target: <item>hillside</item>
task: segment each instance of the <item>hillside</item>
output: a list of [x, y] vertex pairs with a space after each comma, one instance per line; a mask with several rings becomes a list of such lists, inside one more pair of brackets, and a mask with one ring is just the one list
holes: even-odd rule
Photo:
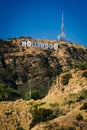
[[[0, 40], [0, 130], [30, 130], [28, 129], [37, 130], [51, 130], [49, 129], [56, 130], [86, 130], [87, 126], [87, 49], [80, 45], [68, 42], [52, 40], [48, 40], [34, 39], [35, 41], [49, 44], [54, 43], [58, 44], [58, 50], [54, 50], [41, 48], [37, 47], [23, 47], [21, 44], [22, 40], [34, 40], [31, 38], [26, 38], [20, 37], [22, 38], [16, 38], [5, 41]], [[29, 93], [31, 89], [31, 101]]]
[[[84, 47], [77, 44], [70, 43], [68, 42], [58, 41], [54, 40], [56, 41], [45, 40], [35, 39], [35, 41], [45, 43], [57, 43], [59, 48], [58, 49], [58, 50], [43, 49], [34, 47], [23, 47], [22, 44], [22, 40], [31, 40], [33, 39], [25, 38], [17, 38], [13, 39], [9, 39], [8, 41], [1, 41], [0, 46], [0, 82], [5, 84], [5, 86], [10, 86], [10, 87], [18, 90], [21, 94], [17, 93], [18, 98], [22, 97], [24, 99], [27, 92], [31, 88], [29, 87], [31, 83], [32, 89], [33, 90], [38, 90], [39, 96], [38, 94], [38, 98], [42, 98], [46, 96], [53, 82], [56, 78], [56, 76], [63, 72], [67, 71], [73, 68], [78, 64], [83, 62], [87, 62], [87, 49]], [[9, 95], [8, 97], [7, 101], [9, 99]], [[13, 99], [15, 100], [15, 96]]]
[[[50, 106], [56, 113], [56, 115], [58, 110], [58, 113], [57, 118], [45, 123], [41, 123], [34, 128], [35, 130], [39, 129], [38, 130], [42, 129], [43, 130], [49, 130], [50, 128], [54, 130], [58, 130], [62, 129], [67, 130], [82, 130], [80, 129], [86, 130], [87, 128], [87, 75], [86, 76], [83, 76], [86, 71], [86, 75], [87, 73], [87, 70], [83, 71], [84, 70], [74, 70], [73, 68], [73, 70], [63, 73], [58, 77], [57, 76], [56, 84], [52, 86], [48, 94], [42, 101], [47, 103], [47, 106]], [[70, 77], [68, 82], [65, 86], [63, 83], [63, 77], [68, 74], [71, 74], [71, 77]], [[78, 115], [81, 115], [82, 117], [82, 119], [77, 119]]]
[[[72, 74], [72, 78], [70, 78], [68, 83], [66, 84], [68, 85], [63, 85], [62, 82], [63, 75], [66, 75], [66, 73], [61, 74], [58, 78], [59, 78], [59, 83], [57, 78], [55, 84], [53, 84], [46, 97], [41, 100], [33, 101], [35, 100], [26, 101], [22, 100], [22, 99], [14, 101], [15, 102], [9, 101], [0, 102], [0, 130], [5, 130], [6, 128], [10, 130], [30, 130], [28, 129], [35, 130], [51, 130], [49, 129], [56, 130], [82, 130], [80, 129], [86, 130], [87, 126], [87, 82], [87, 71], [85, 70], [72, 70], [67, 72]], [[82, 74], [85, 72], [86, 72], [86, 77]], [[45, 112], [45, 116], [44, 114], [43, 112]]]

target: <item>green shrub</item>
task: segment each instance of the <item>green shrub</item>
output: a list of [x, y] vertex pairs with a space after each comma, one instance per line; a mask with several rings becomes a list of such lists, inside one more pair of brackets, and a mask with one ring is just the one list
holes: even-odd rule
[[[40, 98], [39, 91], [37, 90], [32, 90], [31, 93], [31, 99], [32, 99], [36, 100]], [[30, 92], [27, 92], [25, 95], [25, 100], [30, 100]]]
[[8, 94], [7, 89], [5, 84], [0, 84], [0, 101], [7, 100], [8, 98]]
[[17, 130], [24, 130], [23, 127], [20, 126], [15, 129]]
[[8, 118], [11, 114], [12, 116], [12, 111], [8, 111], [4, 113], [7, 117]]
[[48, 105], [52, 108], [58, 107], [59, 105], [59, 104], [55, 102], [56, 103], [51, 103]]
[[72, 76], [73, 75], [66, 73], [68, 74], [65, 74], [62, 78], [62, 83], [63, 85], [67, 85], [69, 81], [69, 80]]
[[76, 117], [76, 118], [78, 121], [83, 120], [83, 117], [80, 112]]
[[76, 96], [76, 102], [78, 102], [84, 99], [84, 96], [80, 94], [79, 94], [77, 95]]
[[48, 120], [49, 120], [50, 115], [54, 112], [50, 109], [41, 108], [37, 109], [38, 108], [34, 109], [31, 111], [31, 113], [33, 117], [33, 118], [32, 122], [30, 126], [31, 128], [37, 124], [38, 123], [42, 121], [44, 122]]
[[85, 89], [83, 89], [80, 93], [76, 95], [76, 100], [77, 102], [83, 100], [83, 99], [87, 99], [87, 90]]
[[87, 69], [87, 63], [85, 62], [81, 62], [77, 64], [76, 63], [75, 68], [77, 68], [83, 70]]
[[87, 77], [87, 71], [86, 71], [82, 73], [82, 77]]
[[[33, 104], [35, 103], [31, 102], [28, 104], [31, 105], [34, 111], [35, 109], [35, 111], [38, 110], [43, 104], [44, 106], [45, 102], [37, 103]], [[31, 108], [29, 111], [31, 114], [33, 112]]]
[[73, 100], [69, 100], [65, 102], [67, 103], [66, 104], [70, 105], [74, 103], [74, 101]]
[[62, 127], [58, 130], [66, 130], [66, 128]]
[[76, 129], [72, 127], [68, 127], [68, 130], [74, 130]]
[[78, 102], [82, 100], [87, 99], [87, 89], [83, 89], [81, 92], [77, 93], [69, 94], [69, 99], [71, 100], [65, 99], [65, 103], [67, 104], [71, 104], [75, 102]]
[[59, 106], [59, 104], [55, 102], [56, 103], [50, 103], [49, 105], [53, 111], [53, 113], [50, 117], [50, 119], [56, 118], [57, 117], [61, 115], [62, 114], [62, 110], [60, 110], [58, 106]]
[[12, 88], [12, 87], [7, 86], [4, 84], [0, 84], [0, 101], [10, 100], [8, 99], [13, 100], [18, 99], [21, 95], [17, 90]]
[[19, 99], [17, 98], [21, 97], [20, 91], [19, 93], [17, 90], [10, 87], [7, 87], [8, 99], [12, 100]]
[[87, 110], [87, 102], [85, 102], [80, 108], [80, 110], [84, 110], [83, 109]]

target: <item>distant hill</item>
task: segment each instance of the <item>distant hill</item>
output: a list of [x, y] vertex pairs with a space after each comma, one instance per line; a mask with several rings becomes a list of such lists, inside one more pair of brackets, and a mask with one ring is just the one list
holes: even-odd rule
[[[28, 129], [37, 130], [82, 130], [80, 129], [86, 130], [87, 128], [87, 71], [87, 48], [80, 45], [68, 42], [52, 40], [47, 40], [27, 38], [23, 37], [19, 38], [10, 39], [6, 41], [0, 40], [0, 130], [7, 130], [5, 129], [14, 130], [30, 130]], [[58, 44], [58, 50], [54, 50], [41, 48], [37, 47], [23, 47], [21, 44], [22, 40], [35, 40], [36, 42], [49, 43], [47, 44], [54, 43]], [[30, 98], [30, 89], [31, 91], [31, 101]]]

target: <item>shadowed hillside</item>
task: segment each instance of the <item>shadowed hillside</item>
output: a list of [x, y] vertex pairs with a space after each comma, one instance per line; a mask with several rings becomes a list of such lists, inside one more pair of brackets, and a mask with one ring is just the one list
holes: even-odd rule
[[[22, 47], [21, 43], [23, 39], [24, 40], [34, 40], [30, 38], [26, 38], [20, 37], [22, 38], [18, 38], [10, 39], [6, 41], [0, 40], [0, 102], [0, 130], [7, 130], [5, 129], [14, 130], [30, 130], [28, 129], [37, 130], [51, 130], [49, 129], [56, 130], [86, 130], [87, 126], [87, 113], [86, 115], [87, 107], [87, 49], [80, 45], [68, 42], [48, 40], [34, 39], [35, 41], [49, 44], [54, 43], [58, 44], [58, 50], [44, 49], [36, 47]], [[31, 89], [31, 101], [29, 93]]]
[[22, 47], [22, 40], [32, 40], [28, 38], [21, 38], [15, 39], [17, 38], [13, 39], [9, 39], [8, 41], [1, 41], [0, 53], [0, 82], [5, 84], [7, 87], [9, 86], [13, 88], [19, 90], [17, 91], [21, 92], [21, 97], [24, 98], [25, 98], [26, 92], [29, 91], [30, 87], [29, 89], [30, 83], [32, 87], [32, 90], [38, 90], [39, 96], [38, 94], [38, 98], [42, 98], [47, 95], [49, 89], [56, 77], [58, 75], [62, 72], [68, 71], [70, 69], [74, 68], [76, 64], [78, 64], [82, 62], [87, 62], [87, 49], [79, 45], [73, 44], [74, 43], [54, 41], [36, 39], [35, 41], [45, 43], [57, 43], [59, 48], [58, 49], [58, 50], [43, 49], [34, 47]]

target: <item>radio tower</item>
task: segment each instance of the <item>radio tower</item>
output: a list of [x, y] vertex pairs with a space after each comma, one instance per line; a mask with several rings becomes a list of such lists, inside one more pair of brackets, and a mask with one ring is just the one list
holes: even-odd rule
[[67, 40], [65, 39], [64, 26], [64, 20], [63, 11], [62, 13], [62, 19], [61, 28], [61, 32], [59, 36], [58, 34], [58, 40], [63, 41]]

